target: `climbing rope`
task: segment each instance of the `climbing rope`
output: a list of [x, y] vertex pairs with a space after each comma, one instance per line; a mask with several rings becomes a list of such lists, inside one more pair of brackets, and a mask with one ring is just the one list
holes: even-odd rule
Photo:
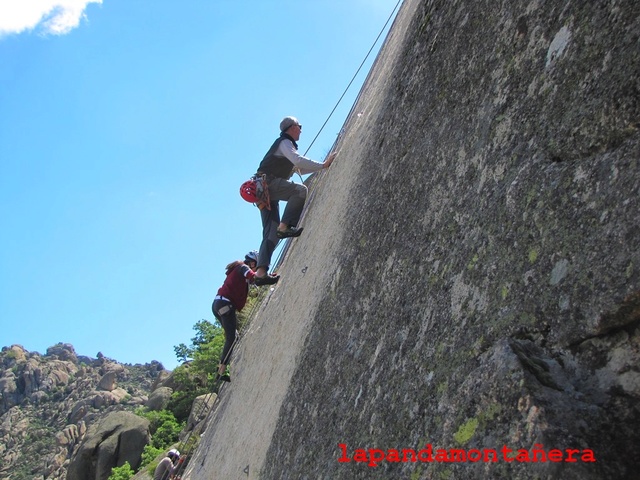
[[373, 43], [371, 47], [342, 94], [334, 107], [305, 152], [303, 156], [306, 156], [311, 147], [320, 134], [335, 111], [342, 100], [358, 74], [380, 38], [389, 23], [395, 12], [402, 0], [398, 0], [387, 20]]
[[[358, 68], [349, 83], [305, 152], [305, 157], [341, 102], [368, 58], [402, 1], [398, 0], [387, 20]], [[262, 303], [268, 292], [271, 288], [262, 290], [256, 298], [240, 332], [236, 336], [227, 356], [229, 356], [250, 326], [256, 315], [258, 308]], [[321, 171], [310, 176], [307, 181], [309, 192], [309, 196], [305, 204], [301, 217], [300, 222], [304, 220], [305, 215], [313, 201], [315, 197], [315, 193], [323, 183], [327, 172]], [[184, 440], [180, 442], [178, 450], [181, 451], [189, 445], [184, 455], [185, 460], [190, 458], [195, 442], [188, 443], [196, 429], [194, 428], [188, 432]], [[292, 240], [290, 237], [284, 241], [275, 261], [273, 270], [277, 271], [283, 262]], [[206, 416], [199, 424], [207, 425], [209, 418], [215, 410], [216, 404], [226, 382], [220, 379], [217, 383], [217, 397]], [[209, 401], [215, 392], [212, 391], [206, 396], [196, 417], [199, 418], [209, 406]], [[180, 463], [174, 478], [178, 479], [186, 466], [187, 461]], [[343, 125], [330, 151], [334, 151], [340, 141], [344, 129]], [[359, 93], [344, 123], [346, 126], [351, 119], [354, 107], [360, 97]], [[225, 357], [224, 364], [228, 364]]]

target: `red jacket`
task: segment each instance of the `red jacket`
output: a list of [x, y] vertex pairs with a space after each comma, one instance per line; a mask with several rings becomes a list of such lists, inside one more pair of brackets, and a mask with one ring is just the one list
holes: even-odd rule
[[255, 273], [246, 264], [241, 264], [227, 272], [227, 276], [223, 284], [218, 291], [217, 294], [226, 298], [232, 303], [236, 310], [240, 311], [245, 306], [248, 293], [248, 282], [255, 277]]

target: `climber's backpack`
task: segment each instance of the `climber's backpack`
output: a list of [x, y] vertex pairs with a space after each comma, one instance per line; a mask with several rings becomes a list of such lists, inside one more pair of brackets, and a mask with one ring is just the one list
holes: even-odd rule
[[270, 211], [270, 201], [267, 182], [266, 181], [266, 175], [262, 174], [256, 174], [247, 181], [242, 184], [240, 188], [240, 195], [247, 202], [255, 204], [259, 209], [266, 208]]

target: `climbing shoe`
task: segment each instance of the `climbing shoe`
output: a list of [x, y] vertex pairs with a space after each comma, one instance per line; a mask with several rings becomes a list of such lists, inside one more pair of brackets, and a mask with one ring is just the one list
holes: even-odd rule
[[268, 285], [272, 285], [276, 283], [277, 283], [281, 276], [277, 275], [267, 275], [263, 277], [255, 277], [254, 280], [254, 284], [258, 286]]
[[289, 226], [286, 230], [283, 231], [279, 230], [277, 232], [277, 236], [280, 240], [281, 239], [292, 237], [299, 237], [303, 231], [303, 227], [298, 228]]

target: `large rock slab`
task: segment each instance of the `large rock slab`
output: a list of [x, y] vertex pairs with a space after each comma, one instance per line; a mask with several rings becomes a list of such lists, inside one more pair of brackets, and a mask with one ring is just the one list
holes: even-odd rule
[[127, 461], [135, 470], [140, 465], [141, 455], [145, 445], [150, 441], [149, 421], [128, 412], [113, 412], [88, 429], [84, 439], [69, 465], [67, 473], [67, 480], [107, 480], [113, 467], [121, 466]]
[[[293, 242], [279, 271], [283, 279], [273, 288], [234, 354], [234, 382], [224, 390], [185, 478], [394, 478], [437, 479], [448, 478], [571, 479], [634, 478], [640, 459], [638, 348], [640, 341], [640, 96], [640, 3], [634, 0], [610, 2], [472, 1], [405, 0], [386, 42], [341, 134], [337, 161], [312, 181], [302, 236]], [[561, 461], [456, 461], [360, 461], [370, 450], [423, 449], [428, 443], [433, 449], [475, 451], [497, 449], [561, 451]], [[578, 462], [568, 461], [567, 449], [580, 451]]]
[[148, 399], [145, 405], [148, 409], [157, 411], [162, 410], [167, 406], [171, 398], [173, 391], [170, 387], [159, 387], [150, 394]]

